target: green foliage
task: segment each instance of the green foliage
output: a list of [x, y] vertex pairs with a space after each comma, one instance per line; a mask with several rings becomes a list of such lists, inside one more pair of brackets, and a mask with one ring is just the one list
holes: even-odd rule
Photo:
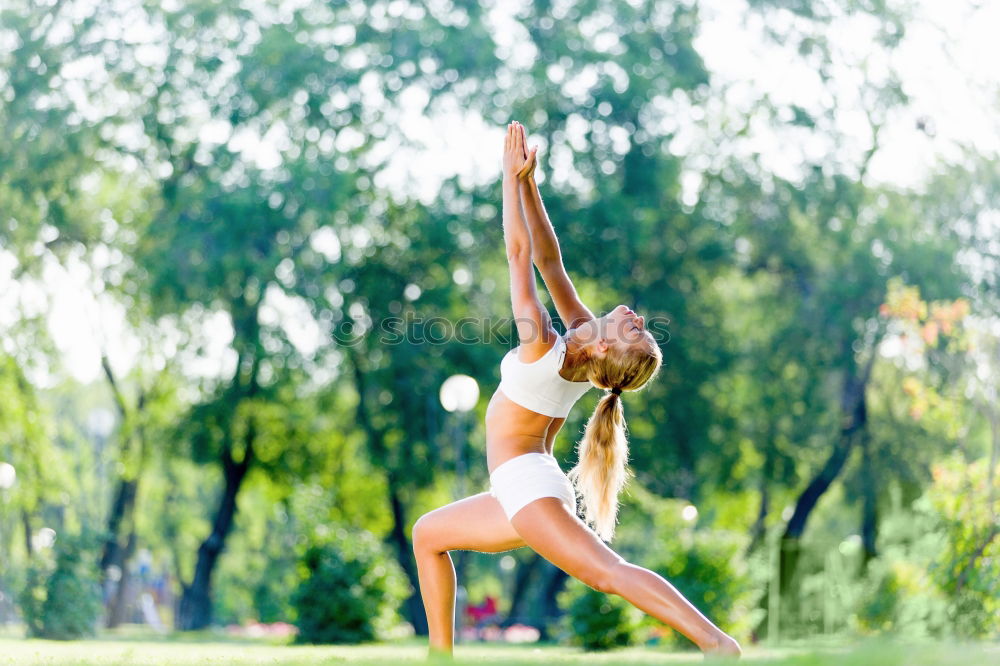
[[859, 629], [866, 632], [938, 637], [987, 638], [1000, 634], [1000, 544], [992, 526], [995, 514], [990, 511], [986, 460], [969, 464], [957, 456], [934, 467], [932, 483], [925, 494], [910, 506], [895, 512], [883, 520], [880, 557], [869, 563], [867, 573], [858, 583], [861, 590], [855, 618]]
[[689, 601], [726, 631], [739, 639], [746, 639], [762, 613], [755, 608], [760, 592], [756, 581], [752, 578], [747, 560], [743, 555], [746, 545], [746, 539], [728, 532], [713, 530], [700, 530], [693, 533], [688, 540], [662, 539], [661, 557], [645, 561], [644, 565], [660, 573], [679, 589]]
[[943, 547], [935, 555], [931, 569], [934, 580], [948, 599], [956, 633], [965, 639], [1000, 635], [1000, 517], [1000, 473], [995, 469], [991, 475], [986, 459], [970, 463], [957, 456], [934, 467], [934, 481], [917, 508], [930, 518], [931, 524], [941, 534]]
[[26, 568], [24, 585], [21, 589], [17, 600], [19, 608], [29, 636], [42, 636], [44, 629], [44, 621], [43, 608], [46, 598], [46, 581], [51, 572], [38, 565], [33, 565]]
[[559, 600], [560, 607], [565, 611], [564, 626], [568, 642], [590, 651], [606, 650], [630, 645], [635, 642], [639, 625], [639, 612], [622, 598], [597, 591], [574, 579], [561, 594]]
[[[620, 529], [620, 552], [636, 564], [657, 572], [665, 578], [710, 619], [739, 640], [746, 639], [763, 614], [757, 607], [763, 591], [762, 566], [751, 567], [746, 554], [748, 540], [745, 535], [725, 530], [698, 527], [683, 519], [682, 512], [689, 503], [683, 500], [659, 498], [633, 482], [630, 487], [628, 503], [623, 507], [623, 514], [632, 518]], [[660, 626], [657, 622], [647, 620], [647, 625]], [[675, 635], [676, 640], [685, 640]]]
[[946, 598], [934, 584], [925, 567], [908, 560], [884, 558], [869, 563], [868, 573], [860, 582], [861, 595], [855, 618], [859, 628], [866, 633], [886, 633], [916, 637], [939, 636], [949, 633], [948, 628], [950, 624]]
[[[413, 144], [448, 145], [411, 135], [396, 104], [425, 89], [428, 119], [440, 101], [494, 123], [522, 118], [542, 145], [546, 203], [580, 294], [597, 312], [624, 300], [652, 317], [670, 318], [672, 340], [660, 379], [626, 405], [635, 472], [656, 495], [686, 497], [704, 512], [701, 525], [679, 521], [673, 500], [623, 516], [622, 554], [663, 573], [715, 621], [742, 637], [754, 622], [761, 583], [748, 572], [743, 538], [713, 528], [749, 528], [758, 506], [711, 515], [718, 498], [769, 498], [768, 526], [826, 459], [843, 423], [839, 386], [861, 354], [879, 358], [866, 391], [871, 447], [861, 467], [906, 483], [907, 504], [930, 485], [928, 470], [971, 421], [961, 371], [935, 382], [933, 358], [911, 410], [937, 394], [955, 397], [923, 415], [923, 429], [892, 416], [899, 381], [877, 348], [884, 331], [877, 309], [892, 276], [903, 275], [931, 298], [952, 298], [994, 281], [991, 259], [979, 278], [953, 259], [992, 243], [991, 225], [972, 223], [982, 211], [997, 209], [997, 161], [985, 156], [974, 173], [965, 162], [921, 191], [875, 185], [866, 167], [904, 104], [895, 76], [867, 77], [858, 95], [873, 126], [871, 150], [853, 160], [842, 150], [775, 171], [767, 154], [739, 154], [757, 143], [851, 146], [832, 119], [854, 111], [827, 74], [852, 67], [831, 41], [839, 16], [863, 13], [881, 25], [876, 47], [887, 63], [908, 16], [884, 3], [751, 0], [772, 39], [831, 86], [820, 105], [771, 97], [752, 83], [735, 106], [694, 44], [702, 28], [698, 4], [600, 0], [530, 3], [518, 11], [517, 47], [494, 41], [495, 27], [479, 3], [458, 3], [453, 11], [386, 10], [385, 3], [160, 3], [42, 3], [7, 0], [0, 16], [0, 141], [0, 261], [10, 252], [16, 281], [64, 259], [92, 265], [95, 295], [124, 306], [155, 366], [177, 363], [176, 398], [144, 392], [118, 437], [141, 431], [145, 446], [114, 450], [88, 433], [86, 413], [38, 409], [26, 350], [40, 367], [58, 371], [58, 356], [40, 344], [49, 312], [24, 306], [15, 325], [0, 327], [1, 347], [17, 359], [0, 358], [0, 459], [15, 463], [19, 480], [0, 508], [0, 532], [12, 535], [20, 515], [84, 524], [104, 521], [106, 483], [94, 470], [142, 480], [135, 536], [183, 580], [190, 580], [201, 541], [209, 534], [225, 472], [245, 464], [251, 480], [226, 507], [241, 507], [213, 577], [218, 620], [289, 619], [301, 537], [332, 518], [380, 536], [413, 522], [422, 494], [451, 485], [459, 460], [435, 393], [441, 379], [456, 371], [475, 373], [488, 397], [505, 340], [475, 345], [383, 340], [391, 322], [510, 315], [495, 186], [447, 180], [432, 205], [408, 199], [387, 177]], [[997, 540], [977, 484], [937, 485], [918, 508], [934, 544], [913, 539], [872, 563], [863, 579], [851, 569], [858, 628], [868, 631], [995, 633]], [[21, 608], [35, 635], [44, 632], [46, 612], [85, 578], [29, 563], [21, 540], [0, 539], [0, 561], [28, 579]], [[317, 546], [300, 601], [319, 604], [322, 580], [338, 580], [371, 558], [340, 543]], [[797, 595], [813, 616], [823, 600], [822, 546], [804, 545]], [[205, 376], [182, 357], [208, 358], [221, 321], [233, 369]], [[825, 497], [842, 521], [853, 521], [849, 500], [867, 485], [844, 474], [858, 489]], [[140, 41], [118, 39], [123, 14], [158, 28]], [[87, 408], [111, 404], [91, 388], [70, 383], [68, 392], [88, 393]], [[596, 396], [590, 395], [565, 426], [576, 433]], [[484, 481], [482, 447], [462, 462]], [[988, 438], [974, 427], [961, 434], [972, 450]], [[297, 342], [296, 329], [316, 330], [316, 348]], [[295, 515], [294, 503], [312, 504], [314, 520]], [[682, 138], [708, 133], [721, 149]], [[269, 510], [290, 498], [289, 521]], [[248, 498], [258, 472], [263, 493]], [[140, 372], [123, 381], [149, 385]], [[345, 608], [369, 603], [348, 595]], [[410, 557], [404, 539], [394, 557]]]
[[276, 501], [266, 493], [263, 475], [258, 475], [245, 490], [241, 502], [241, 511], [237, 514], [238, 528], [230, 538], [227, 557], [220, 563], [214, 583], [216, 621], [225, 624], [255, 621], [265, 622], [292, 621], [296, 614], [291, 600], [299, 580], [296, 542], [301, 539], [302, 532], [310, 533], [295, 517], [288, 514], [288, 503]]
[[40, 564], [29, 569], [25, 585], [19, 599], [22, 613], [30, 635], [43, 638], [62, 640], [71, 640], [93, 635], [102, 609], [100, 586], [96, 566], [97, 556], [96, 541], [92, 535], [85, 533], [79, 536], [61, 535], [56, 542], [54, 566], [49, 569]]
[[300, 562], [302, 579], [292, 601], [298, 615], [299, 643], [353, 643], [373, 640], [396, 620], [396, 611], [410, 590], [398, 565], [375, 538], [366, 532], [336, 528], [331, 538], [309, 547]]

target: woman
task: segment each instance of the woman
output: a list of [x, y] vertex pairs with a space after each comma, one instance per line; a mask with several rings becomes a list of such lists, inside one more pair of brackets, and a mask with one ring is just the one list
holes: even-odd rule
[[[626, 562], [601, 540], [610, 540], [616, 520], [619, 492], [626, 478], [627, 445], [621, 392], [639, 390], [657, 373], [661, 360], [659, 347], [644, 326], [645, 320], [623, 304], [599, 319], [581, 302], [563, 266], [557, 240], [546, 214], [533, 175], [537, 160], [537, 146], [528, 151], [523, 127], [514, 121], [507, 128], [503, 156], [503, 225], [510, 275], [512, 305], [520, 346], [508, 353], [501, 363], [501, 381], [488, 406], [486, 417], [487, 460], [492, 489], [425, 514], [414, 525], [413, 540], [421, 591], [428, 619], [431, 652], [452, 652], [456, 582], [450, 550], [469, 550], [494, 553], [526, 546], [592, 588], [619, 596], [687, 636], [706, 653], [740, 655], [740, 646], [693, 607], [669, 582], [653, 572]], [[587, 425], [579, 449], [579, 464], [566, 476], [552, 455], [554, 439], [574, 403], [594, 385], [605, 391]], [[537, 294], [532, 262], [538, 268], [568, 332], [560, 337]], [[586, 524], [578, 518], [573, 480], [582, 499]]]

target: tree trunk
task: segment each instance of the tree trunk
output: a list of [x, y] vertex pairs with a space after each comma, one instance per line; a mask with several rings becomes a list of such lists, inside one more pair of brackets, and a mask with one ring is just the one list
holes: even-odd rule
[[870, 359], [860, 373], [849, 371], [844, 383], [841, 399], [841, 409], [844, 416], [844, 425], [829, 457], [819, 472], [800, 494], [792, 516], [781, 539], [779, 567], [782, 596], [791, 591], [800, 552], [800, 541], [811, 513], [824, 493], [828, 490], [843, 469], [859, 433], [865, 429], [867, 422], [867, 412], [865, 392], [876, 354], [873, 349]]
[[129, 480], [122, 478], [118, 482], [108, 521], [108, 535], [104, 545], [100, 562], [100, 569], [104, 573], [111, 565], [122, 566], [124, 558], [125, 544], [121, 543], [120, 536], [123, 525], [130, 523], [138, 486], [138, 480]]
[[247, 430], [244, 458], [239, 462], [233, 461], [229, 447], [223, 453], [223, 466], [225, 485], [219, 505], [214, 517], [212, 531], [199, 547], [194, 576], [190, 585], [184, 585], [176, 624], [178, 631], [198, 630], [208, 627], [212, 621], [211, 580], [218, 559], [224, 549], [226, 539], [232, 528], [237, 507], [236, 499], [253, 458], [253, 444], [256, 434], [252, 421]]
[[26, 553], [29, 558], [33, 557], [34, 552], [32, 534], [32, 529], [29, 515], [26, 510], [21, 510], [21, 517], [25, 542]]
[[870, 438], [868, 432], [864, 431], [860, 435], [862, 458], [861, 481], [863, 486], [862, 519], [861, 531], [863, 550], [863, 559], [862, 568], [866, 568], [869, 562], [877, 556], [877, 544], [878, 522], [877, 502], [878, 498], [877, 483], [870, 448]]
[[768, 485], [766, 480], [762, 480], [760, 484], [760, 502], [757, 517], [751, 529], [751, 540], [747, 547], [746, 552], [750, 553], [760, 546], [766, 533], [766, 521], [769, 511], [769, 494]]
[[[106, 584], [111, 568], [116, 567], [119, 573], [118, 579], [115, 583], [115, 593], [109, 600], [109, 604], [106, 610], [106, 627], [111, 628], [119, 626], [122, 622], [123, 589], [127, 583], [127, 563], [135, 546], [134, 509], [138, 486], [138, 479], [129, 480], [122, 477], [119, 481], [108, 523], [108, 533], [100, 562], [100, 571], [102, 579]], [[121, 538], [121, 532], [127, 525], [132, 526], [123, 544]]]
[[368, 447], [373, 460], [384, 462], [387, 466], [387, 482], [390, 508], [393, 524], [390, 533], [390, 539], [396, 552], [397, 559], [409, 582], [413, 591], [405, 604], [407, 618], [417, 635], [427, 635], [428, 628], [411, 544], [406, 534], [407, 521], [404, 506], [398, 495], [398, 480], [389, 458], [383, 431], [375, 426], [368, 409], [366, 376], [355, 351], [349, 346], [345, 349], [350, 359], [359, 399], [356, 411], [358, 423], [366, 434]]
[[[106, 627], [111, 628], [121, 625], [124, 601], [124, 588], [127, 582], [127, 563], [135, 547], [134, 513], [142, 465], [141, 458], [144, 452], [143, 429], [136, 423], [134, 431], [124, 427], [129, 421], [129, 408], [106, 355], [102, 355], [101, 363], [122, 423], [121, 434], [122, 438], [119, 459], [124, 461], [136, 446], [140, 460], [132, 478], [122, 475], [118, 481], [108, 520], [107, 534], [100, 562], [100, 574], [102, 578], [102, 588], [106, 584], [109, 570], [114, 566], [120, 573], [115, 594], [111, 599], [106, 614]], [[146, 401], [146, 392], [140, 392], [133, 413], [137, 416], [143, 411]]]
[[136, 535], [134, 527], [128, 536], [126, 546], [121, 549], [121, 572], [115, 592], [109, 601], [107, 612], [106, 627], [111, 628], [118, 627], [126, 621], [127, 596], [130, 574], [126, 565], [131, 559], [134, 553], [136, 545]]
[[407, 522], [404, 506], [398, 495], [395, 482], [390, 478], [389, 487], [389, 498], [393, 521], [390, 538], [397, 552], [397, 558], [413, 590], [405, 603], [407, 616], [417, 635], [427, 635], [428, 627], [422, 600], [419, 590], [419, 583], [411, 545], [405, 531], [405, 526]]
[[529, 598], [530, 583], [536, 576], [534, 575], [543, 561], [541, 557], [536, 554], [532, 553], [526, 561], [520, 564], [517, 568], [511, 596], [511, 604], [509, 613], [504, 622], [504, 627], [520, 622], [526, 623], [529, 619], [527, 609]]
[[760, 501], [758, 515], [751, 530], [751, 540], [746, 549], [748, 555], [761, 545], [766, 535], [766, 521], [769, 514], [770, 506], [769, 486], [775, 465], [776, 452], [774, 450], [775, 426], [772, 421], [768, 428], [768, 432], [765, 453], [765, 458], [759, 485]]
[[538, 609], [539, 615], [537, 619], [540, 633], [540, 640], [544, 641], [551, 639], [548, 629], [549, 624], [561, 615], [561, 611], [558, 605], [557, 599], [559, 592], [563, 589], [569, 578], [568, 574], [548, 562], [548, 569], [543, 575], [541, 591], [539, 598]]

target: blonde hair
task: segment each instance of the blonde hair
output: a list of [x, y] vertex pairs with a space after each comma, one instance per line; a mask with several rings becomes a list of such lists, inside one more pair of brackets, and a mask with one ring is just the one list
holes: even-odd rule
[[568, 474], [583, 502], [585, 518], [602, 540], [610, 541], [613, 536], [618, 512], [618, 497], [629, 476], [626, 465], [628, 460], [628, 445], [624, 415], [620, 392], [638, 390], [657, 374], [663, 357], [655, 341], [648, 334], [644, 344], [637, 343], [624, 348], [611, 347], [603, 358], [591, 358], [588, 377], [596, 386], [610, 390], [599, 401], [585, 428], [584, 434], [578, 445], [578, 463]]

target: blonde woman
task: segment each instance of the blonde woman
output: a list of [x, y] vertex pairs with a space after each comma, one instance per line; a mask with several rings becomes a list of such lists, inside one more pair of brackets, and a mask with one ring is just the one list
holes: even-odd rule
[[[659, 574], [627, 562], [606, 545], [613, 535], [620, 491], [626, 479], [627, 443], [622, 403], [623, 392], [639, 390], [657, 373], [661, 362], [660, 349], [645, 327], [645, 320], [623, 304], [599, 319], [582, 303], [564, 268], [556, 236], [545, 212], [534, 178], [538, 147], [528, 151], [524, 128], [514, 121], [507, 128], [503, 153], [503, 225], [510, 275], [511, 299], [520, 345], [501, 360], [501, 383], [490, 401], [486, 416], [487, 461], [492, 489], [422, 515], [413, 528], [413, 543], [433, 653], [452, 653], [456, 582], [450, 550], [467, 550], [494, 553], [526, 546], [590, 587], [622, 598], [688, 637], [706, 653], [740, 655], [738, 643], [712, 623]], [[574, 403], [593, 386], [604, 391], [579, 443], [579, 464], [566, 476], [553, 456], [553, 441]], [[560, 337], [537, 294], [533, 264], [537, 266], [568, 332]], [[577, 518], [577, 493], [582, 499], [585, 522]]]

